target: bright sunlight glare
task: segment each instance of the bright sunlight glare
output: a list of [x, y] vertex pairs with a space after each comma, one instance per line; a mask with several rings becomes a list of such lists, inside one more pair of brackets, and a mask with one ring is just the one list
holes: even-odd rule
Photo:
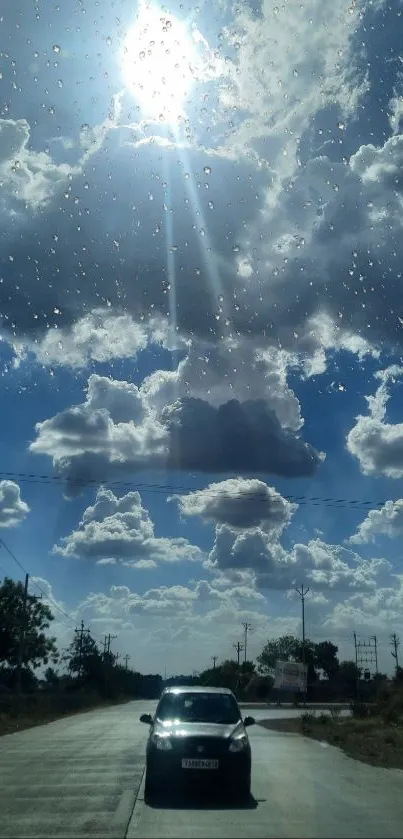
[[142, 3], [139, 7], [136, 23], [129, 32], [124, 44], [123, 71], [126, 87], [133, 92], [139, 103], [143, 116], [175, 124], [184, 114], [185, 103], [193, 82], [197, 56], [192, 35], [188, 32], [185, 24], [173, 16], [164, 14], [156, 8]]

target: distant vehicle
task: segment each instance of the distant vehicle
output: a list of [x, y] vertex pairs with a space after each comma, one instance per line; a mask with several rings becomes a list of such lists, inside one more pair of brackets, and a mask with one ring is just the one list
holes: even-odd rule
[[163, 691], [154, 716], [144, 713], [139, 720], [151, 726], [146, 753], [145, 799], [151, 800], [158, 792], [166, 791], [172, 781], [190, 782], [212, 781], [215, 787], [231, 789], [238, 799], [249, 797], [251, 786], [251, 748], [246, 728], [254, 724], [256, 720], [247, 716], [243, 721], [237, 701], [231, 690], [224, 688], [185, 686], [170, 686]]

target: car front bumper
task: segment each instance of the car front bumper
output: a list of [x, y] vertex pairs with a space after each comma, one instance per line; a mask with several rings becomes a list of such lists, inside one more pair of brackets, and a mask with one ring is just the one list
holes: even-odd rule
[[[152, 779], [154, 784], [164, 786], [177, 783], [184, 784], [197, 782], [197, 784], [217, 784], [221, 787], [225, 785], [233, 785], [246, 779], [250, 776], [251, 768], [251, 758], [249, 752], [231, 753], [217, 756], [218, 768], [201, 769], [197, 768], [183, 768], [182, 763], [183, 755], [173, 752], [160, 752], [153, 749], [147, 754], [147, 772]], [[200, 755], [195, 755], [190, 758], [200, 758]], [[210, 755], [209, 759], [215, 759]]]

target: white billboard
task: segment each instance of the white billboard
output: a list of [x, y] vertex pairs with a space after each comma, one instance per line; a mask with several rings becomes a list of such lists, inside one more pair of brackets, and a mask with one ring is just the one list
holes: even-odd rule
[[290, 690], [306, 692], [307, 682], [307, 666], [304, 664], [296, 662], [279, 661], [276, 663], [274, 688], [281, 690]]

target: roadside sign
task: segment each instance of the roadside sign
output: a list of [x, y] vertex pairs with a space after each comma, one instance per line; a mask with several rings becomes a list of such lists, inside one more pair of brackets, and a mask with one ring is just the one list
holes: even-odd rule
[[274, 688], [280, 690], [286, 690], [306, 692], [307, 684], [307, 666], [301, 663], [295, 662], [278, 661], [276, 664]]

